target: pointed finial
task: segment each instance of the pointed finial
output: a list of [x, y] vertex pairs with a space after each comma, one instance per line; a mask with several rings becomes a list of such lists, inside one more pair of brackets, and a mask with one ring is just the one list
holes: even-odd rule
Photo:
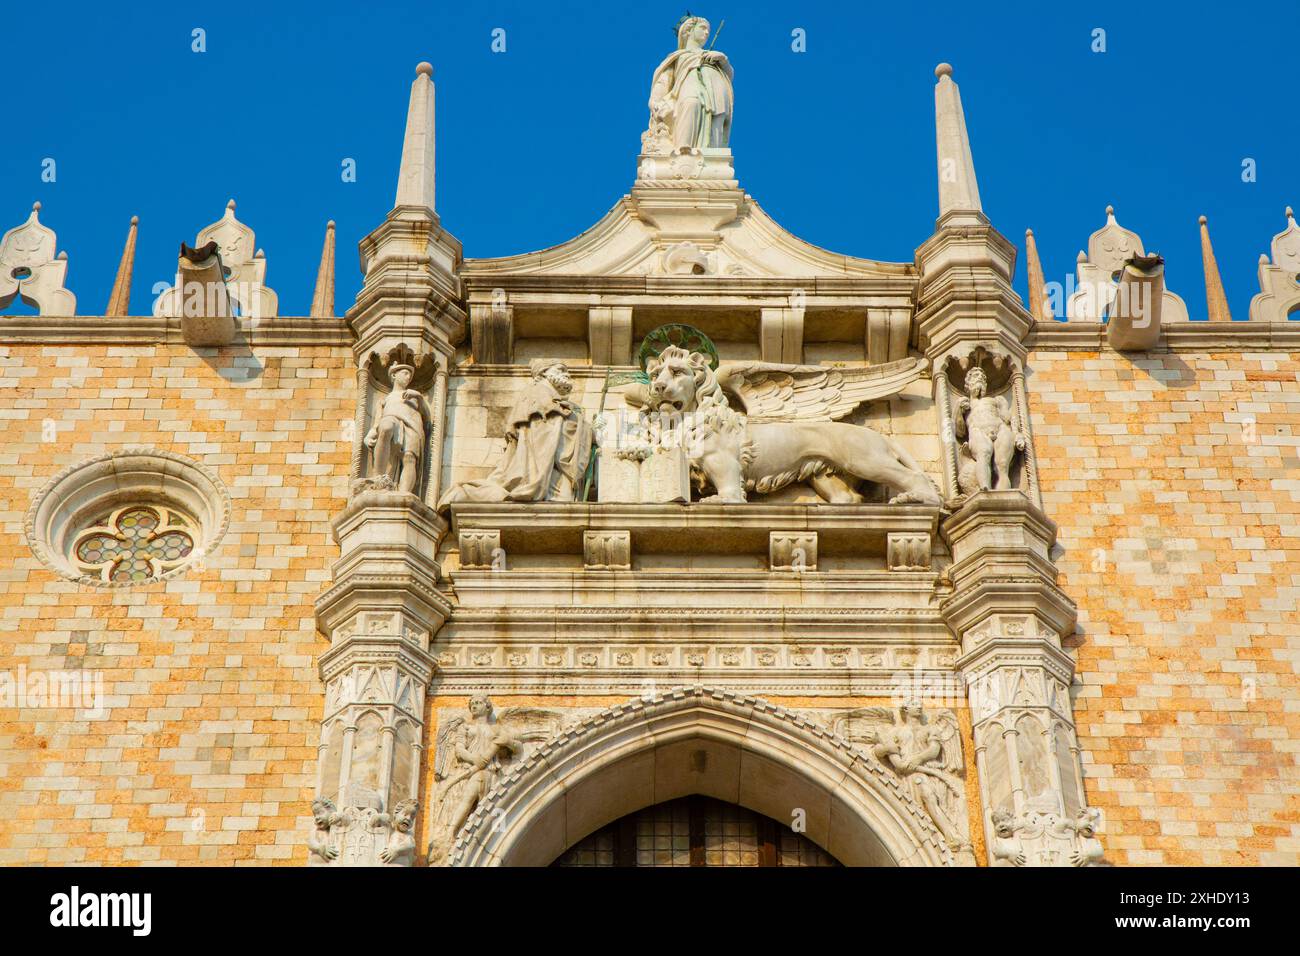
[[[32, 206], [32, 212], [37, 213], [41, 210], [42, 206], [41, 201], [35, 201]], [[1288, 206], [1288, 215], [1290, 215], [1290, 209]]]
[[1113, 205], [1108, 204], [1105, 211], [1108, 218], [1114, 218], [1114, 209]]
[[434, 138], [435, 132], [433, 72], [431, 64], [423, 62], [418, 65], [411, 89], [399, 171], [399, 179], [394, 207], [412, 206], [425, 208], [432, 212], [435, 208], [435, 186]]
[[1027, 285], [1029, 300], [1029, 311], [1035, 320], [1048, 320], [1054, 317], [1047, 313], [1045, 291], [1045, 279], [1032, 229], [1026, 229], [1026, 257]]
[[232, 198], [227, 201], [226, 208], [232, 211], [236, 209], [236, 202], [234, 198]]
[[[1286, 217], [1289, 222], [1294, 220], [1294, 214], [1293, 210], [1291, 206], [1287, 206], [1285, 212]], [[39, 203], [37, 203], [37, 208], [39, 208]]]
[[328, 317], [334, 315], [335, 253], [335, 221], [328, 221], [309, 315], [313, 317]]
[[1209, 321], [1231, 321], [1231, 314], [1210, 239], [1208, 228], [1208, 218], [1202, 214], [1199, 218], [1200, 234], [1207, 303], [1207, 317]]
[[130, 295], [137, 238], [139, 216], [132, 215], [128, 234], [105, 312], [105, 316], [125, 316], [129, 314]]
[[983, 224], [988, 222], [983, 213], [959, 88], [951, 78], [952, 66], [941, 62], [934, 70], [938, 83], [935, 88], [937, 163], [940, 219], [953, 213], [960, 214], [949, 221], [955, 224]]

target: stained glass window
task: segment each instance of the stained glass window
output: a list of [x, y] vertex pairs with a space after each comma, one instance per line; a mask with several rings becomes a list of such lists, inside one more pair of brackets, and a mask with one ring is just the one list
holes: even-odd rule
[[72, 549], [73, 559], [79, 569], [106, 582], [137, 583], [155, 578], [187, 562], [194, 549], [194, 526], [192, 521], [176, 510], [160, 506], [130, 505], [102, 514], [74, 537]]

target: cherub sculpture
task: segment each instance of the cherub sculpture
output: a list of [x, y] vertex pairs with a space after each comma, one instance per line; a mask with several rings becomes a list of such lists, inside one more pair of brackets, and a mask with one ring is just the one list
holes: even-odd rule
[[333, 802], [326, 798], [317, 798], [311, 805], [314, 821], [315, 831], [306, 844], [312, 856], [311, 865], [326, 865], [339, 857], [339, 850], [331, 838], [331, 828], [340, 820], [340, 816]]
[[383, 863], [394, 866], [412, 866], [414, 862], [416, 843], [412, 830], [419, 803], [414, 799], [406, 799], [397, 804], [389, 822], [391, 828], [388, 842], [379, 855]]

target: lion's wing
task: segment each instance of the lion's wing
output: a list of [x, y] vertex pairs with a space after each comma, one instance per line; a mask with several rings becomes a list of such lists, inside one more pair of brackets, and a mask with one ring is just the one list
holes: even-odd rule
[[926, 367], [925, 359], [908, 358], [885, 364], [855, 368], [836, 368], [768, 363], [739, 363], [725, 366], [718, 371], [719, 384], [751, 419], [786, 420], [838, 420], [847, 416], [864, 403], [881, 400], [896, 394], [923, 375]]

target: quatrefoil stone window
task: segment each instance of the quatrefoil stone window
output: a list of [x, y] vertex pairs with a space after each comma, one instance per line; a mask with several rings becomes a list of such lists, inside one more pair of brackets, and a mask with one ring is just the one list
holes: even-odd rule
[[217, 475], [196, 461], [169, 451], [146, 448], [128, 448], [102, 455], [62, 470], [37, 494], [27, 514], [26, 532], [34, 553], [50, 570], [79, 584], [107, 588], [122, 588], [165, 580], [185, 573], [216, 549], [230, 522], [231, 498]]
[[193, 522], [173, 508], [131, 505], [114, 510], [102, 516], [74, 537], [73, 560], [80, 569], [105, 581], [141, 582], [160, 577], [165, 573], [186, 563], [194, 549]]

